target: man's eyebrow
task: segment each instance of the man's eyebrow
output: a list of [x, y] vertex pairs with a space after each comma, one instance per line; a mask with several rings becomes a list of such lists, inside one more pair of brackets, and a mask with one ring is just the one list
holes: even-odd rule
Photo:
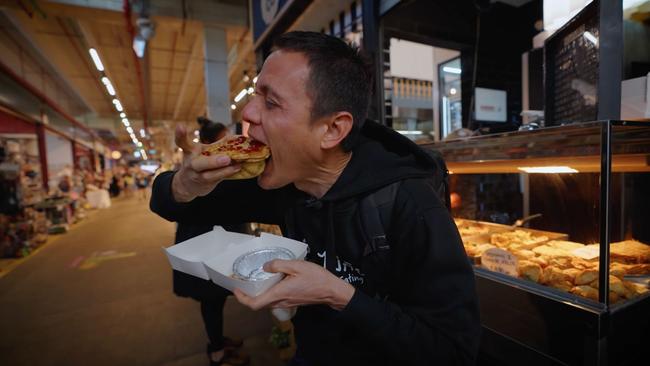
[[268, 95], [275, 99], [279, 102], [282, 102], [284, 99], [268, 85], [264, 84], [265, 85], [259, 85], [258, 88], [261, 93], [265, 95]]

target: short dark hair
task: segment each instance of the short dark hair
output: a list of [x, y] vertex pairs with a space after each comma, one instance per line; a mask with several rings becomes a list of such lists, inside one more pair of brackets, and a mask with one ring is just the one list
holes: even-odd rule
[[209, 144], [215, 142], [218, 138], [226, 129], [225, 125], [221, 123], [213, 121], [205, 117], [198, 117], [197, 121], [200, 126], [199, 131], [199, 139], [201, 143], [205, 144]]
[[310, 73], [307, 85], [307, 94], [312, 101], [311, 114], [312, 120], [340, 111], [347, 111], [353, 116], [353, 126], [348, 136], [343, 140], [341, 145], [345, 151], [350, 151], [356, 143], [364, 122], [367, 117], [372, 90], [372, 75], [369, 61], [357, 48], [338, 38], [321, 33], [300, 31], [291, 31], [280, 36], [275, 40], [273, 50], [283, 50], [302, 53], [307, 57], [310, 69]]

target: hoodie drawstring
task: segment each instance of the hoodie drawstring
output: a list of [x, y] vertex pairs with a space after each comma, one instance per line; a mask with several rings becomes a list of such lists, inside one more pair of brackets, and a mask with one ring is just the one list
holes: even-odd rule
[[335, 254], [335, 248], [334, 213], [334, 206], [333, 202], [327, 202], [327, 224], [326, 247], [325, 266], [328, 271], [335, 274], [336, 263], [335, 265], [336, 258]]

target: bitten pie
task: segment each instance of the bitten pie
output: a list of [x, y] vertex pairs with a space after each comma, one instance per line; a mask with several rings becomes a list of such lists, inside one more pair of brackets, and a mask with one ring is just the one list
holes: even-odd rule
[[241, 170], [225, 179], [229, 180], [253, 178], [261, 174], [264, 170], [266, 161], [270, 156], [270, 151], [269, 147], [262, 143], [245, 136], [237, 135], [233, 135], [225, 138], [215, 143], [208, 145], [204, 145], [202, 149], [202, 155], [208, 156], [213, 155], [228, 155], [232, 161], [240, 164]]

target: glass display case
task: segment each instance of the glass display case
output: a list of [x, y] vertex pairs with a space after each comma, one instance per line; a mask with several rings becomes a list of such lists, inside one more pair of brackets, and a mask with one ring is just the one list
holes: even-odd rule
[[650, 224], [650, 124], [641, 122], [599, 121], [543, 129], [482, 136], [424, 145], [442, 152], [449, 170], [452, 210], [467, 253], [474, 265], [480, 302], [483, 328], [483, 351], [491, 354], [497, 364], [520, 364], [525, 359], [527, 363], [580, 365], [635, 364], [643, 359], [643, 348], [650, 339]]

